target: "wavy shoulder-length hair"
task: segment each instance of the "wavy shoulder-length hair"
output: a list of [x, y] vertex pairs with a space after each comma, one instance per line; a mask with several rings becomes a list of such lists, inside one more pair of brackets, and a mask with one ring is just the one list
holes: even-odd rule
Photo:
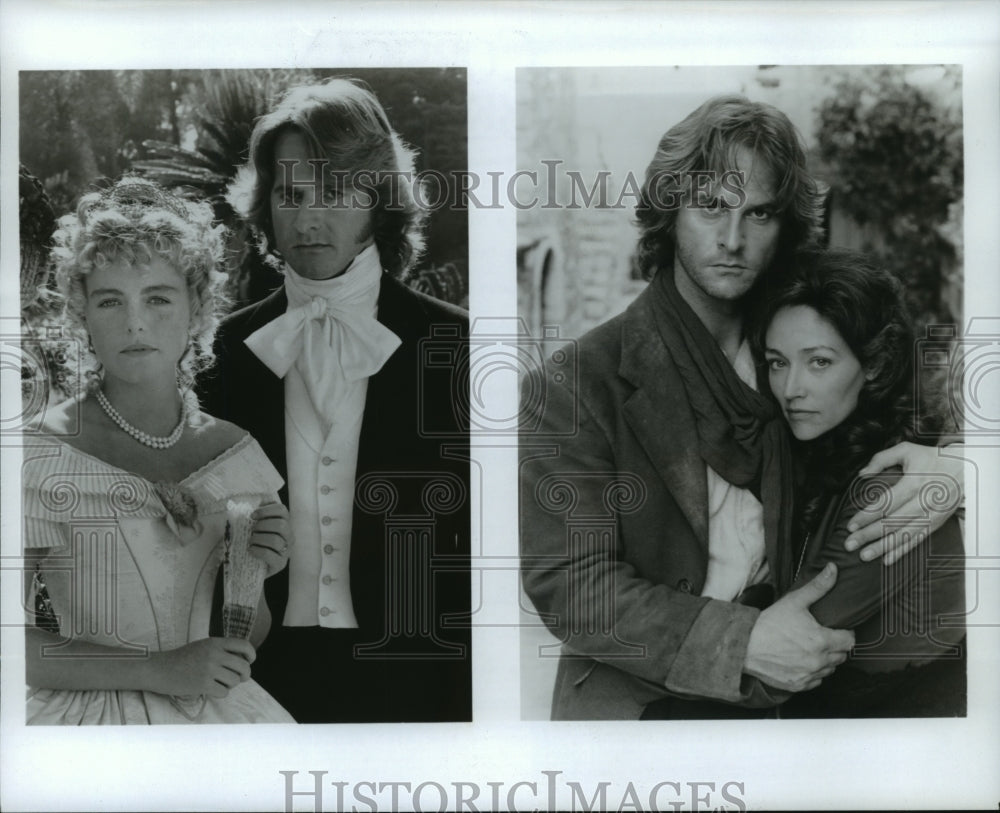
[[775, 188], [775, 204], [782, 223], [775, 263], [780, 263], [796, 248], [817, 241], [821, 233], [823, 188], [807, 171], [804, 149], [795, 127], [784, 113], [769, 104], [750, 101], [741, 95], [721, 95], [708, 100], [664, 134], [647, 169], [636, 212], [640, 235], [637, 252], [638, 265], [646, 279], [651, 278], [658, 268], [670, 268], [673, 262], [678, 208], [691, 202], [691, 190], [699, 188], [701, 177], [711, 172], [717, 180], [737, 170], [739, 153], [747, 151], [770, 172]]
[[239, 169], [227, 192], [227, 200], [257, 233], [261, 253], [266, 257], [277, 258], [271, 212], [271, 194], [276, 175], [275, 146], [279, 135], [290, 129], [303, 134], [312, 158], [330, 162], [330, 168], [350, 179], [358, 173], [365, 173], [365, 189], [374, 188], [373, 232], [382, 267], [395, 276], [404, 276], [424, 249], [423, 226], [425, 214], [414, 198], [412, 191], [416, 154], [392, 128], [384, 110], [372, 91], [361, 80], [335, 77], [321, 84], [293, 87], [286, 92], [275, 109], [258, 120], [251, 134], [248, 163]]
[[[765, 283], [765, 303], [754, 322], [750, 339], [756, 358], [762, 366], [767, 329], [780, 310], [796, 306], [810, 307], [836, 330], [862, 366], [865, 374], [855, 410], [839, 425], [814, 440], [797, 444], [807, 481], [806, 494], [814, 497], [842, 491], [875, 453], [901, 441], [914, 439], [914, 333], [899, 280], [862, 253], [837, 249], [808, 249], [797, 252], [787, 266]], [[767, 390], [767, 375], [757, 376]]]
[[185, 277], [190, 306], [189, 347], [179, 364], [178, 381], [188, 399], [194, 398], [192, 386], [197, 373], [211, 365], [214, 359], [212, 344], [220, 316], [228, 303], [223, 292], [227, 277], [218, 267], [223, 255], [223, 227], [215, 224], [210, 205], [184, 199], [138, 176], [124, 176], [107, 189], [85, 195], [79, 202], [76, 213], [63, 216], [54, 235], [53, 254], [65, 321], [70, 334], [79, 340], [84, 376], [80, 383], [91, 389], [100, 384], [100, 364], [91, 349], [85, 318], [88, 275], [95, 269], [118, 263], [139, 268], [159, 256]]

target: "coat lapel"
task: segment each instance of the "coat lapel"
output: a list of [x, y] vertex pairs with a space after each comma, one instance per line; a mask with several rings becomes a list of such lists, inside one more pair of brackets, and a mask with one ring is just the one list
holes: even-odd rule
[[705, 464], [699, 453], [696, 424], [678, 371], [656, 327], [657, 314], [652, 307], [651, 292], [647, 289], [626, 312], [622, 327], [622, 355], [619, 374], [635, 386], [637, 390], [625, 401], [624, 412], [626, 420], [698, 538], [707, 550], [708, 540], [708, 496]]
[[287, 310], [287, 297], [284, 286], [282, 285], [260, 301], [248, 311], [245, 327], [245, 337], [282, 315]]
[[398, 335], [405, 346], [408, 335], [413, 333], [413, 319], [414, 313], [417, 309], [407, 296], [409, 289], [401, 282], [388, 274], [383, 273], [376, 317], [378, 321], [390, 329]]
[[[403, 300], [402, 283], [383, 273], [376, 317], [378, 321], [394, 332], [401, 340], [401, 344], [377, 372], [369, 378], [359, 444], [358, 473], [366, 472], [372, 465], [385, 465], [385, 456], [393, 448], [393, 436], [400, 432], [400, 425], [416, 418], [410, 414], [401, 414], [399, 410], [413, 411], [416, 407], [414, 398], [416, 354], [414, 348], [412, 313], [408, 313]], [[402, 455], [406, 450], [398, 450]]]
[[287, 308], [287, 298], [283, 285], [248, 311], [238, 338], [238, 351], [245, 360], [245, 365], [240, 365], [238, 380], [234, 382], [241, 401], [237, 409], [248, 411], [252, 418], [253, 434], [269, 458], [287, 480], [284, 408], [284, 382], [256, 357], [244, 342], [252, 333], [284, 314]]

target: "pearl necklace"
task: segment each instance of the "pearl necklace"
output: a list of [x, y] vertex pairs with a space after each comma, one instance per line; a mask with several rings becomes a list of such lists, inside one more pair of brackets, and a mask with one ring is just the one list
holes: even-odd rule
[[163, 450], [170, 448], [176, 444], [182, 435], [186, 422], [186, 407], [182, 398], [179, 422], [170, 435], [163, 437], [151, 435], [133, 426], [114, 408], [101, 389], [96, 389], [96, 399], [105, 413], [116, 425], [133, 438], [139, 442], [154, 449]]

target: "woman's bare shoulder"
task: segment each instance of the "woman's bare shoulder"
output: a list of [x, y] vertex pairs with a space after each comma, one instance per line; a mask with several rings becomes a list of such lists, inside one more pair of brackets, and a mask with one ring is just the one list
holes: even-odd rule
[[112, 432], [106, 421], [101, 421], [101, 415], [93, 400], [84, 393], [49, 407], [39, 428], [40, 433], [57, 439], [71, 447], [102, 460], [106, 459], [105, 451], [113, 444]]

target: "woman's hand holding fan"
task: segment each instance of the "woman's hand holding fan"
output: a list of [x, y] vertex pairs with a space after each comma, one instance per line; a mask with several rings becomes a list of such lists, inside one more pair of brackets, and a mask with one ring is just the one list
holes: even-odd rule
[[269, 577], [281, 571], [287, 564], [292, 544], [292, 538], [287, 507], [279, 502], [271, 502], [261, 506], [253, 512], [253, 531], [249, 544], [251, 554], [264, 562], [267, 567], [266, 577]]
[[291, 538], [287, 507], [275, 501], [259, 507], [249, 500], [232, 500], [227, 504], [228, 518], [225, 541], [223, 627], [223, 634], [228, 637], [248, 638], [253, 628], [264, 580], [287, 565]]

